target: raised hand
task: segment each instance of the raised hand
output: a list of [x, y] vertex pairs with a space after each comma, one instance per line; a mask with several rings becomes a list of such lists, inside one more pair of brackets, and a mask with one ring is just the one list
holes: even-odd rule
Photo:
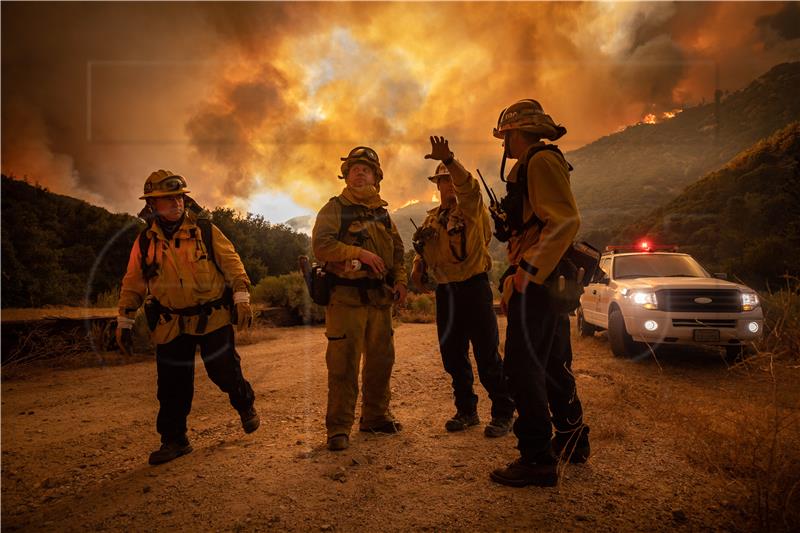
[[424, 156], [425, 159], [432, 159], [442, 161], [449, 159], [453, 155], [449, 147], [447, 139], [443, 137], [432, 136], [430, 137], [431, 147], [431, 153]]

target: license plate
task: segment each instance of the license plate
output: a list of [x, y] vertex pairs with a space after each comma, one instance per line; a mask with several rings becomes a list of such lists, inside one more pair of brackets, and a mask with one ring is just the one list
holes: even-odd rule
[[695, 329], [693, 333], [695, 341], [700, 342], [715, 342], [720, 340], [720, 334], [719, 330], [713, 329]]

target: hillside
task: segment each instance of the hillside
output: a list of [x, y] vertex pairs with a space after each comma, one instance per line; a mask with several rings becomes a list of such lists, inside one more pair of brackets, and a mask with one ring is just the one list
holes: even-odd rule
[[600, 139], [566, 155], [575, 168], [572, 177], [572, 184], [584, 221], [581, 233], [600, 244], [609, 237], [610, 221], [618, 224], [644, 215], [676, 196], [688, 185], [707, 173], [718, 168], [737, 154], [791, 122], [800, 119], [800, 100], [796, 95], [800, 80], [800, 62], [779, 64], [743, 89], [722, 97], [719, 107], [719, 127], [717, 132], [714, 103], [687, 108], [674, 118], [657, 124], [640, 124]]
[[[113, 214], [104, 209], [71, 197], [55, 194], [43, 188], [2, 175], [2, 307], [30, 307], [51, 304], [82, 305], [87, 296], [91, 302], [100, 294], [114, 289], [124, 273], [131, 245], [140, 228], [136, 218], [125, 214]], [[93, 266], [97, 270], [91, 275]]]
[[645, 235], [659, 243], [680, 244], [681, 250], [693, 255], [710, 269], [727, 273], [760, 287], [769, 281], [774, 287], [784, 272], [800, 274], [800, 122], [794, 122], [739, 154], [719, 170], [711, 173], [689, 187], [676, 198], [624, 230], [617, 238], [623, 243]]
[[[71, 197], [55, 194], [37, 185], [2, 176], [2, 307], [36, 307], [44, 305], [84, 305], [95, 302], [99, 296], [105, 296], [106, 304], [114, 303], [133, 243], [142, 226], [140, 219], [127, 214], [113, 214], [104, 209]], [[297, 269], [297, 255], [308, 254], [309, 238], [282, 224], [271, 224], [259, 215], [240, 216], [232, 210], [218, 207], [211, 212], [213, 221], [233, 243], [241, 257], [251, 281], [255, 284], [267, 274], [279, 275]]]

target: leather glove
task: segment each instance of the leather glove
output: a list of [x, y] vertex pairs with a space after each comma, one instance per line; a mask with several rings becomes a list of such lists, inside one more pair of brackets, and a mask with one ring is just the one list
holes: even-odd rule
[[115, 339], [120, 351], [124, 355], [129, 356], [133, 356], [133, 334], [132, 330], [135, 320], [120, 315], [117, 319], [117, 326], [115, 334]]
[[249, 300], [250, 300], [249, 293], [245, 291], [235, 292], [233, 298], [235, 308], [237, 327], [238, 332], [243, 330], [243, 329], [251, 327], [253, 322], [253, 315]]
[[511, 297], [514, 291], [514, 285], [513, 276], [509, 276], [505, 278], [502, 289], [500, 305], [502, 313], [506, 315], [508, 314], [508, 305]]

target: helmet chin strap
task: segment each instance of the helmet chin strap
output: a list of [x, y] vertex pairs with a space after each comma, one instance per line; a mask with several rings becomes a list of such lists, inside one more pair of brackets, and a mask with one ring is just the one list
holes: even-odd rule
[[509, 132], [506, 132], [504, 142], [504, 151], [501, 163], [500, 172], [500, 180], [503, 182], [507, 182], [504, 175], [504, 171], [507, 159], [509, 155], [509, 139], [510, 135]]

